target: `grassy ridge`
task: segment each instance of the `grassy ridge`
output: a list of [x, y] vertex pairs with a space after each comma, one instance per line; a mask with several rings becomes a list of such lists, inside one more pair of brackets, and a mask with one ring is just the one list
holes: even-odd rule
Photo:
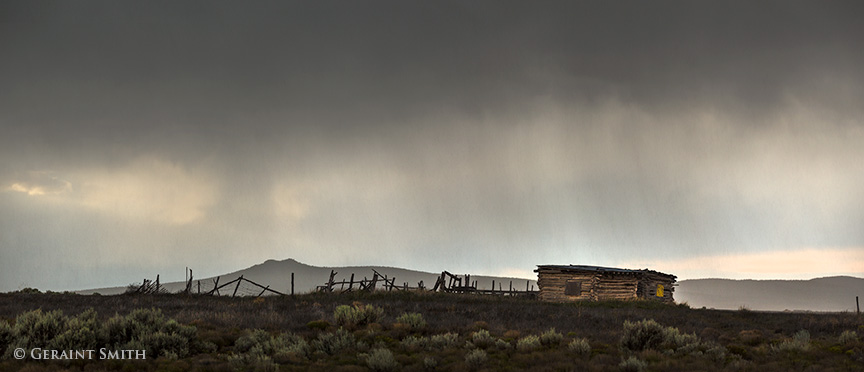
[[[685, 305], [670, 305], [643, 301], [580, 303], [570, 304], [542, 303], [531, 299], [392, 292], [333, 295], [311, 294], [294, 297], [238, 298], [171, 295], [128, 296], [84, 296], [65, 294], [0, 294], [0, 317], [10, 324], [23, 313], [40, 308], [44, 314], [56, 310], [73, 317], [92, 308], [103, 321], [133, 313], [137, 309], [159, 309], [163, 316], [196, 329], [196, 338], [187, 342], [215, 346], [190, 350], [190, 355], [179, 359], [161, 358], [133, 365], [146, 370], [377, 370], [610, 370], [809, 370], [864, 370], [864, 319], [849, 313], [771, 313], [691, 309]], [[114, 370], [129, 367], [119, 362], [97, 361], [69, 363], [21, 362], [6, 359], [0, 362], [0, 370], [27, 366], [49, 370]]]

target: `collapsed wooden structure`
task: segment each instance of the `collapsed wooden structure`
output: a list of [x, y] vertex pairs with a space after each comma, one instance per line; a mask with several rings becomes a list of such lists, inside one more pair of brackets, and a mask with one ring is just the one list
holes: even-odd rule
[[422, 280], [415, 286], [411, 286], [406, 282], [396, 284], [396, 278], [381, 274], [372, 268], [373, 274], [371, 279], [364, 278], [355, 280], [355, 273], [351, 274], [350, 279], [337, 281], [335, 279], [337, 272], [332, 269], [327, 282], [315, 288], [320, 292], [329, 292], [342, 293], [356, 291], [373, 291], [377, 290], [394, 291], [424, 291], [454, 293], [487, 294], [509, 296], [534, 296], [537, 292], [527, 279], [525, 291], [515, 289], [511, 280], [507, 289], [503, 288], [503, 283], [498, 282], [498, 290], [495, 289], [496, 283], [493, 279], [491, 289], [478, 289], [476, 280], [472, 282], [470, 275], [459, 276], [446, 271], [442, 272], [431, 289], [427, 288]]
[[[257, 287], [260, 291], [249, 292], [250, 288], [244, 288], [244, 291], [239, 293], [242, 296], [254, 295], [256, 298], [268, 293], [279, 295], [286, 295], [286, 294], [275, 290], [267, 286], [257, 283], [241, 275], [237, 278], [221, 284], [219, 282], [222, 277], [217, 277], [213, 280], [213, 287], [208, 291], [206, 290], [202, 292], [201, 281], [197, 281], [197, 294], [202, 295], [213, 295], [222, 296], [220, 290], [229, 287], [225, 290], [231, 291], [231, 297], [236, 297], [244, 282], [252, 286]], [[125, 294], [166, 294], [170, 293], [164, 286], [160, 285], [159, 275], [157, 275], [155, 280], [144, 279], [141, 285], [134, 284], [128, 285]], [[182, 293], [188, 295], [193, 294], [193, 279], [192, 270], [187, 267], [187, 275], [185, 283], [185, 289], [177, 293]], [[290, 294], [294, 296], [294, 273], [291, 273], [291, 290]], [[232, 290], [229, 286], [234, 286]]]
[[539, 265], [535, 271], [538, 275], [539, 299], [546, 301], [561, 302], [584, 300], [600, 300], [615, 299], [619, 300], [632, 299], [649, 299], [667, 302], [674, 302], [673, 294], [676, 276], [646, 269], [636, 270], [595, 266], [571, 265]]
[[159, 275], [157, 275], [155, 280], [150, 280], [145, 278], [140, 285], [132, 284], [128, 286], [125, 293], [130, 294], [164, 294], [169, 292], [165, 288], [160, 285]]

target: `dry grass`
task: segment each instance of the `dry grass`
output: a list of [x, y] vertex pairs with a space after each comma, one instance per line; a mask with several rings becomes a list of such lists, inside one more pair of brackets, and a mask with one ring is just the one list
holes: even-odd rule
[[[310, 345], [310, 353], [288, 352], [293, 343], [269, 355], [265, 352], [238, 359], [244, 367], [270, 369], [277, 363], [279, 370], [368, 370], [370, 359], [386, 361], [374, 366], [383, 370], [394, 364], [403, 370], [423, 371], [434, 365], [438, 370], [618, 370], [623, 362], [632, 358], [643, 361], [651, 371], [700, 370], [864, 370], [864, 340], [850, 336], [852, 331], [864, 332], [864, 319], [849, 313], [766, 313], [751, 311], [726, 311], [691, 309], [686, 306], [637, 301], [564, 304], [544, 303], [529, 299], [460, 295], [393, 292], [389, 293], [311, 294], [292, 297], [268, 297], [263, 299], [173, 295], [109, 296], [84, 296], [65, 294], [0, 294], [0, 321], [10, 322], [20, 314], [37, 308], [45, 312], [60, 310], [71, 317], [92, 308], [103, 321], [117, 314], [124, 315], [141, 308], [157, 308], [168, 318], [196, 327], [198, 340], [214, 343], [217, 351], [197, 354], [178, 360], [155, 359], [134, 366], [141, 370], [233, 370], [235, 366], [227, 356], [241, 352], [236, 342], [258, 328], [277, 340], [282, 335], [291, 335], [293, 342], [304, 340]], [[671, 349], [688, 351], [666, 353], [663, 347], [634, 350], [620, 348], [626, 322], [636, 322], [649, 318], [663, 326], [677, 329]], [[334, 314], [340, 305], [383, 308], [386, 314], [375, 322], [340, 331]], [[48, 371], [69, 370], [121, 370], [130, 366], [117, 362], [102, 362], [38, 365], [3, 359], [0, 370], [35, 368]], [[810, 334], [810, 348], [794, 353], [775, 352], [803, 329]], [[482, 348], [486, 358], [479, 357], [478, 348], [465, 347], [480, 330], [488, 331], [491, 343]], [[357, 341], [347, 346], [339, 346], [345, 351], [328, 353], [323, 341], [337, 338]], [[518, 340], [528, 337], [542, 338], [545, 332], [547, 340], [532, 348], [517, 348]], [[414, 314], [425, 322], [425, 327], [405, 327], [406, 319], [399, 320], [402, 314]], [[697, 337], [706, 347], [685, 348], [688, 339]], [[575, 353], [570, 346], [575, 340], [581, 353]], [[379, 350], [389, 350], [395, 364]]]

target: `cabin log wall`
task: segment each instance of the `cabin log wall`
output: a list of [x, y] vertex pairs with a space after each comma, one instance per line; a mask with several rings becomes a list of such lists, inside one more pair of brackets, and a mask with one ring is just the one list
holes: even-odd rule
[[[610, 271], [571, 270], [539, 267], [537, 271], [538, 275], [539, 299], [546, 301], [559, 302], [568, 302], [580, 300], [624, 300], [640, 298], [658, 300], [666, 302], [673, 302], [674, 282], [674, 276], [651, 271], [630, 271], [626, 272]], [[578, 297], [565, 294], [566, 282], [575, 280], [581, 282], [581, 293]], [[656, 297], [657, 285], [664, 285], [663, 298]]]

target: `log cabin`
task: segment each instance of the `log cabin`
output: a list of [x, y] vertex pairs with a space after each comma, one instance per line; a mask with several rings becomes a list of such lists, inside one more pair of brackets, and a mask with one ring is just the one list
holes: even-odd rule
[[582, 300], [603, 300], [648, 299], [669, 302], [673, 302], [673, 294], [676, 276], [646, 269], [636, 270], [595, 266], [569, 265], [539, 265], [535, 271], [538, 275], [539, 299], [546, 301], [559, 302], [566, 302]]

